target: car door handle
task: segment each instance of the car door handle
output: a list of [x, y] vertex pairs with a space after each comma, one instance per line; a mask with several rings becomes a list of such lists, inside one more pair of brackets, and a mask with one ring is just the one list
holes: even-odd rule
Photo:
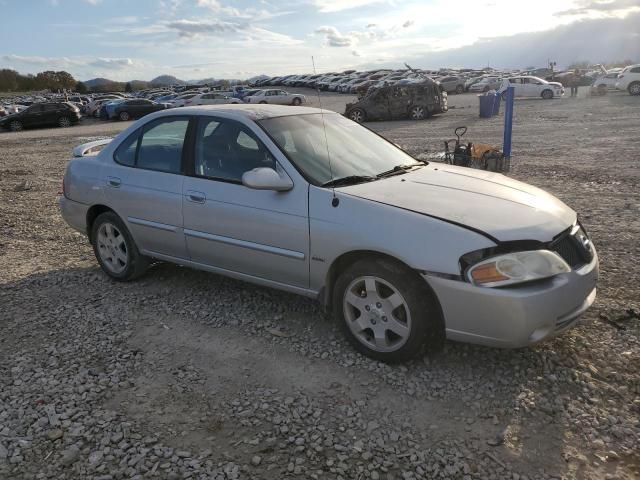
[[187, 198], [190, 202], [203, 204], [206, 200], [206, 196], [205, 193], [197, 191], [189, 190], [187, 192]]
[[107, 178], [107, 182], [109, 186], [116, 188], [119, 188], [121, 184], [121, 179], [116, 177], [108, 176]]

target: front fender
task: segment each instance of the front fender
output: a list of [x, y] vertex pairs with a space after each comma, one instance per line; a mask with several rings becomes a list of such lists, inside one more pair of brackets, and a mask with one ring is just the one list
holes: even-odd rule
[[333, 206], [333, 192], [329, 189], [311, 186], [309, 194], [310, 249], [310, 288], [319, 291], [325, 286], [327, 275], [333, 263], [344, 254], [356, 251], [367, 251], [380, 253], [397, 259], [415, 270], [455, 276], [460, 275], [459, 258], [467, 252], [495, 246], [494, 242], [480, 233], [442, 220], [373, 201], [347, 195], [336, 189], [335, 194], [339, 201], [338, 206]]

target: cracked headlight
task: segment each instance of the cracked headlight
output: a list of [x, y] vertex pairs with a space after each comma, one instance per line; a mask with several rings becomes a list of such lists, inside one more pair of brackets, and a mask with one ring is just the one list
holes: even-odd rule
[[475, 285], [487, 287], [498, 287], [511, 285], [543, 279], [572, 271], [567, 263], [558, 255], [548, 250], [534, 250], [500, 255], [482, 261], [469, 268], [466, 275], [468, 280]]

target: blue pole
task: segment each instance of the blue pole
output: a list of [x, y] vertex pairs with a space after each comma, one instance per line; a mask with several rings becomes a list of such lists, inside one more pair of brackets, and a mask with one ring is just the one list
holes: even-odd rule
[[505, 158], [511, 158], [512, 134], [513, 113], [514, 101], [514, 86], [509, 86], [506, 91], [506, 101], [504, 123], [504, 128], [503, 151]]

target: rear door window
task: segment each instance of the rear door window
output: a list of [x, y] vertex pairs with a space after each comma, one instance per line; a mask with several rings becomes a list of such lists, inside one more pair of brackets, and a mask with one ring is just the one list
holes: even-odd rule
[[189, 122], [189, 118], [174, 118], [170, 117], [153, 122], [145, 127], [138, 150], [137, 157], [136, 166], [141, 168], [166, 172], [171, 173], [180, 173], [182, 169], [181, 165], [182, 153], [185, 137]]
[[122, 165], [172, 173], [182, 173], [182, 154], [185, 137], [189, 122], [187, 117], [168, 117], [150, 123], [132, 134], [119, 145], [114, 154], [114, 159], [117, 163]]

